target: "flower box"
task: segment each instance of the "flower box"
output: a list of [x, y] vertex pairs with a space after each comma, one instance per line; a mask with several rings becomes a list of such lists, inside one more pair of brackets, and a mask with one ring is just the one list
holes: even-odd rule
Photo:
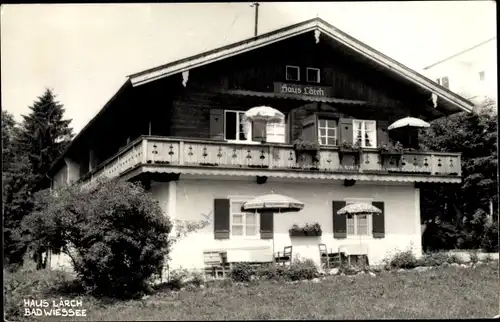
[[312, 142], [304, 140], [300, 138], [294, 141], [293, 144], [294, 152], [295, 150], [296, 162], [298, 163], [301, 161], [300, 157], [305, 154], [311, 155], [313, 163], [315, 163], [319, 162], [320, 156], [319, 152], [320, 152], [319, 142]]
[[354, 157], [354, 161], [355, 165], [359, 165], [360, 163], [361, 156], [362, 152], [362, 148], [356, 143], [357, 144], [348, 143], [345, 140], [339, 148], [339, 155], [340, 163], [342, 164], [345, 155], [349, 155]]
[[305, 237], [322, 236], [322, 231], [320, 225], [316, 223], [312, 225], [307, 224], [303, 227], [299, 227], [298, 225], [293, 225], [289, 232], [290, 237]]

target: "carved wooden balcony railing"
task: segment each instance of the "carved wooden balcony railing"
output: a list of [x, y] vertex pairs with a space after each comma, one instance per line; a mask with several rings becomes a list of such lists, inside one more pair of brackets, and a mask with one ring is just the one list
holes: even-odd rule
[[406, 152], [400, 157], [382, 157], [377, 149], [364, 149], [357, 161], [351, 155], [344, 155], [342, 161], [337, 147], [322, 147], [319, 154], [319, 160], [314, 161], [312, 156], [303, 154], [297, 157], [292, 146], [283, 144], [239, 144], [217, 141], [163, 137], [143, 136], [134, 141], [112, 158], [99, 165], [91, 174], [92, 179], [104, 176], [110, 178], [119, 176], [137, 166], [142, 165], [208, 168], [243, 169], [258, 169], [300, 171], [317, 171], [315, 172], [382, 174], [397, 173], [401, 175], [408, 174], [461, 177], [461, 166], [460, 153], [430, 152]]

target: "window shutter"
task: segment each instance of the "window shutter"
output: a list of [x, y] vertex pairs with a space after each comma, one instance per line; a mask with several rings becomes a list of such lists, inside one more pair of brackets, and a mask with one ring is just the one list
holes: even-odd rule
[[306, 117], [302, 120], [302, 126], [301, 137], [304, 141], [313, 142], [318, 142], [318, 138], [317, 136], [318, 132], [317, 119], [317, 114], [313, 114]]
[[273, 235], [274, 213], [269, 211], [265, 211], [260, 213], [260, 229], [261, 239], [273, 239]]
[[378, 147], [380, 147], [385, 144], [388, 144], [389, 142], [388, 125], [388, 121], [377, 121], [377, 138], [378, 142], [377, 143]]
[[260, 142], [265, 141], [266, 135], [266, 122], [264, 121], [253, 121], [252, 124], [252, 141], [255, 141]]
[[214, 199], [214, 239], [229, 239], [230, 227], [230, 199]]
[[340, 138], [339, 143], [341, 146], [344, 141], [348, 143], [353, 143], [353, 119], [351, 118], [340, 118], [339, 123], [339, 130]]
[[372, 230], [374, 239], [375, 238], [384, 238], [385, 236], [385, 217], [384, 202], [372, 202], [372, 205], [382, 210], [382, 214], [373, 214], [372, 217], [372, 226], [373, 230]]
[[210, 109], [210, 138], [213, 139], [220, 140], [224, 140], [224, 111], [221, 109]]
[[346, 223], [347, 218], [346, 215], [338, 215], [337, 212], [346, 205], [346, 201], [333, 201], [333, 232], [334, 238], [346, 238], [347, 236], [347, 221]]

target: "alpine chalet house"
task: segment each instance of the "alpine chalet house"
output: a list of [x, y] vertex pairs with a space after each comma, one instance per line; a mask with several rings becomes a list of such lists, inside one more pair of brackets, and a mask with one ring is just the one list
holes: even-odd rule
[[[421, 232], [419, 183], [442, 183], [457, 184], [461, 182], [461, 154], [418, 150], [417, 129], [399, 131], [387, 130], [390, 124], [401, 118], [413, 117], [428, 121], [462, 111], [472, 111], [473, 104], [436, 83], [353, 38], [320, 19], [316, 18], [132, 75], [92, 121], [76, 136], [71, 145], [49, 172], [54, 187], [77, 182], [88, 184], [103, 176], [143, 182], [170, 218], [181, 220], [207, 220], [211, 223], [204, 229], [185, 238], [174, 246], [170, 268], [204, 268], [210, 262], [272, 262], [272, 250], [283, 252], [286, 247], [292, 258], [310, 258], [320, 265], [320, 243], [333, 253], [353, 245], [362, 245], [370, 264], [378, 264], [391, 252], [412, 248], [418, 256], [421, 252]], [[273, 193], [300, 200], [306, 206], [298, 212], [269, 214], [243, 211], [242, 204], [252, 198]], [[243, 116], [246, 111], [255, 106], [270, 106], [286, 115], [281, 123], [247, 122]], [[350, 203], [370, 203], [382, 211], [380, 215], [340, 216], [336, 211]], [[322, 232], [297, 234], [292, 226], [316, 225]], [[53, 256], [51, 266], [63, 265], [68, 262], [61, 256]], [[398, 149], [397, 140], [406, 148]]]

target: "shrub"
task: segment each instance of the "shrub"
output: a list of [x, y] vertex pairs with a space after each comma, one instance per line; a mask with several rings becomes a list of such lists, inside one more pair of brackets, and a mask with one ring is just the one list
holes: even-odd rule
[[396, 253], [388, 262], [388, 266], [391, 268], [399, 268], [408, 269], [415, 268], [417, 265], [417, 260], [415, 256], [411, 250], [406, 250], [408, 251], [404, 251]]
[[451, 264], [454, 263], [460, 264], [464, 262], [459, 258], [459, 256], [455, 254], [451, 254], [449, 255], [448, 256], [447, 263]]
[[309, 259], [304, 260], [296, 260], [289, 266], [285, 266], [283, 273], [284, 278], [290, 280], [294, 281], [306, 279], [311, 279], [315, 278], [319, 276], [319, 272], [317, 267], [313, 261]]
[[476, 263], [479, 261], [479, 257], [477, 253], [477, 251], [471, 251], [470, 253], [469, 251], [470, 262], [475, 264]]
[[499, 239], [498, 220], [497, 222], [490, 225], [485, 225], [484, 231], [481, 242], [481, 247], [487, 252], [498, 252], [499, 250]]
[[169, 235], [171, 228], [170, 220], [165, 216], [158, 203], [139, 186], [131, 183], [113, 180], [98, 182], [93, 188], [83, 189], [77, 185], [66, 187], [53, 193], [45, 191], [36, 196], [36, 211], [27, 217], [23, 224], [29, 233], [32, 249], [51, 249], [55, 254], [63, 252], [71, 258], [73, 267], [79, 278], [89, 291], [97, 295], [122, 298], [138, 296], [147, 289], [147, 281], [151, 279], [152, 275], [161, 271], [170, 249]]
[[232, 268], [230, 272], [230, 276], [233, 281], [238, 282], [249, 282], [251, 279], [251, 277], [256, 275], [256, 271], [250, 264], [246, 263], [236, 263]]
[[177, 270], [172, 270], [169, 275], [169, 279], [168, 283], [171, 289], [179, 289], [183, 287], [189, 277], [190, 274], [188, 270], [184, 269], [175, 269]]
[[19, 321], [22, 317], [24, 299], [40, 299], [46, 298], [48, 294], [60, 289], [64, 289], [68, 290], [68, 286], [72, 283], [74, 279], [70, 274], [61, 271], [41, 270], [21, 268], [13, 272], [4, 269], [4, 295], [5, 299], [4, 304], [4, 311], [6, 320], [11, 321]]
[[270, 280], [279, 280], [283, 278], [284, 278], [286, 267], [285, 266], [269, 264], [268, 265], [264, 265], [256, 269], [256, 276], [261, 279]]
[[423, 266], [440, 266], [446, 263], [449, 263], [450, 259], [448, 255], [447, 254], [438, 252], [439, 253], [429, 253], [424, 255], [423, 260]]

